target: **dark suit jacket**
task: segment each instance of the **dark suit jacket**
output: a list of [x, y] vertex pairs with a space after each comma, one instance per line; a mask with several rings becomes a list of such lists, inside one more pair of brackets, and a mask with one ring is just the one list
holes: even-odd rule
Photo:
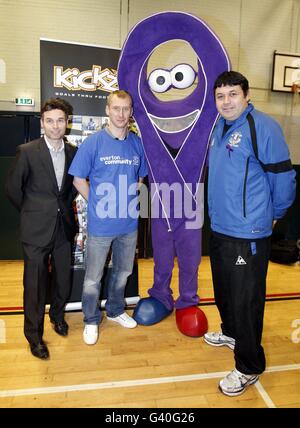
[[53, 165], [52, 159], [44, 138], [40, 138], [29, 143], [18, 146], [16, 157], [7, 177], [6, 186], [6, 193], [10, 200], [20, 212], [21, 237], [21, 241], [29, 244], [43, 247], [49, 243], [53, 234], [56, 223], [58, 212], [61, 212], [65, 233], [68, 240], [72, 240], [76, 232], [76, 225], [72, 203], [76, 193], [73, 187], [73, 176], [68, 174], [69, 167], [76, 152], [76, 148], [65, 142], [65, 169], [61, 189], [59, 192]]

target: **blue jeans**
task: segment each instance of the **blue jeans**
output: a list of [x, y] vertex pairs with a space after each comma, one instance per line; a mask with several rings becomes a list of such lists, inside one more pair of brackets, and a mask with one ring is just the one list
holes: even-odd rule
[[109, 279], [107, 301], [105, 307], [108, 317], [116, 317], [123, 313], [125, 304], [124, 299], [124, 294], [128, 276], [132, 273], [134, 259], [137, 239], [137, 231], [128, 234], [106, 237], [88, 236], [87, 240], [86, 257], [86, 269], [83, 287], [82, 300], [82, 308], [84, 315], [84, 323], [98, 325], [102, 317], [99, 306], [99, 297], [101, 289], [101, 280], [107, 256], [112, 245], [112, 270]]

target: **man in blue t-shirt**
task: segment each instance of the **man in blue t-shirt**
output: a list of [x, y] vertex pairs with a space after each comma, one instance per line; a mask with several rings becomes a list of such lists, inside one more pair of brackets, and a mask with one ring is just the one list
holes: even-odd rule
[[102, 274], [108, 253], [112, 246], [112, 262], [113, 266], [108, 285], [108, 295], [106, 304], [107, 318], [120, 324], [126, 328], [134, 328], [138, 323], [124, 311], [124, 295], [127, 279], [132, 271], [137, 239], [138, 213], [138, 203], [137, 196], [138, 184], [147, 174], [146, 163], [140, 139], [133, 133], [128, 131], [129, 120], [132, 115], [132, 99], [129, 93], [121, 89], [110, 94], [107, 100], [106, 113], [109, 118], [109, 125], [104, 129], [88, 137], [80, 147], [69, 169], [69, 173], [74, 176], [74, 185], [80, 193], [88, 202], [88, 235], [86, 251], [86, 269], [83, 287], [82, 304], [85, 325], [83, 337], [85, 343], [91, 345], [96, 344], [98, 337], [98, 329], [101, 319], [101, 313], [98, 306]]

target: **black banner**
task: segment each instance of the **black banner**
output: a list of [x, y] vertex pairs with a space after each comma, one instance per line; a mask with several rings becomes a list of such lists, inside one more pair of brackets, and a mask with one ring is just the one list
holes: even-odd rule
[[40, 43], [41, 95], [41, 104], [47, 99], [53, 97], [63, 98], [73, 106], [73, 115], [94, 116], [104, 116], [107, 95], [118, 88], [117, 83], [117, 66], [120, 53], [120, 49], [83, 45], [71, 43], [46, 40], [42, 39]]
[[[106, 99], [110, 92], [118, 89], [117, 80], [117, 67], [120, 53], [120, 49], [97, 46], [83, 45], [67, 42], [40, 39], [41, 105], [49, 98], [62, 98], [72, 106], [72, 114], [69, 118], [66, 138], [72, 144], [78, 146], [90, 135], [102, 129], [109, 122], [105, 114]], [[79, 195], [76, 199], [74, 206], [80, 231], [75, 237], [73, 253], [73, 285], [72, 292], [69, 302], [81, 301], [82, 286], [84, 275], [84, 264], [87, 230], [87, 212], [86, 201]], [[125, 296], [129, 297], [138, 295], [138, 281], [137, 266], [136, 262], [132, 274], [128, 279]], [[105, 273], [102, 279], [103, 285], [100, 299], [105, 299], [107, 295], [107, 282], [111, 269], [111, 261], [108, 257]]]

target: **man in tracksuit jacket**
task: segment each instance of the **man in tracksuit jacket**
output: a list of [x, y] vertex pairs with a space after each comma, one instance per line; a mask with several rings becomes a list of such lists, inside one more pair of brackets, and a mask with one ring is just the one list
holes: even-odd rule
[[208, 202], [212, 231], [210, 245], [210, 255], [215, 298], [222, 322], [220, 333], [207, 333], [204, 337], [205, 342], [214, 346], [227, 346], [234, 350], [235, 362], [235, 369], [219, 382], [219, 388], [226, 395], [233, 396], [241, 394], [245, 388], [258, 380], [258, 375], [265, 371], [265, 354], [261, 345], [266, 287], [266, 280], [270, 249], [270, 238], [275, 221], [284, 216], [288, 207], [293, 203], [296, 188], [295, 173], [290, 160], [289, 151], [279, 124], [269, 116], [256, 110], [249, 101], [249, 85], [247, 79], [239, 73], [232, 71], [222, 73], [215, 82], [214, 91], [217, 110], [221, 116], [217, 123], [212, 136], [209, 157]]

